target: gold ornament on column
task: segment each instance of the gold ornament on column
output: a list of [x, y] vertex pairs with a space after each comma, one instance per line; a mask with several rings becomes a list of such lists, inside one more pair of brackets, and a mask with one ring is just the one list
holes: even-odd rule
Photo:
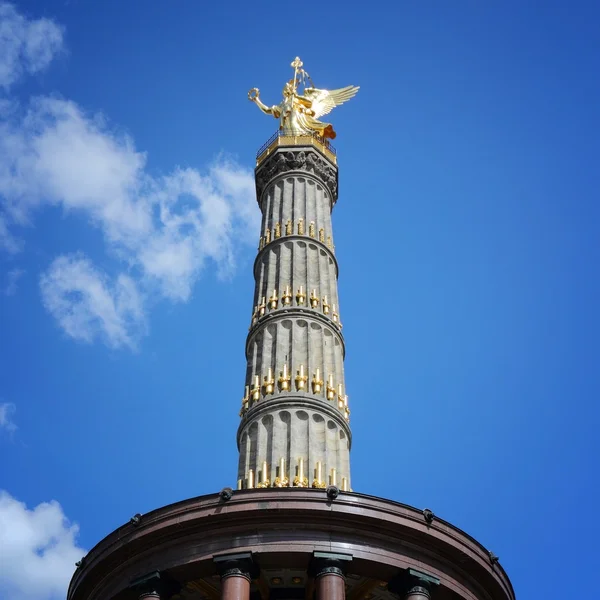
[[260, 377], [261, 376], [257, 375], [254, 378], [254, 385], [251, 390], [251, 398], [253, 402], [256, 402], [260, 400]]
[[327, 246], [331, 249], [333, 249], [332, 237], [331, 236], [327, 236]]
[[273, 394], [274, 390], [274, 386], [275, 382], [272, 374], [272, 370], [269, 366], [267, 376], [264, 377], [263, 386], [263, 393], [265, 396], [268, 395]]
[[335, 324], [338, 324], [339, 320], [339, 316], [336, 309], [336, 304], [333, 304], [332, 307], [332, 319]]
[[281, 297], [281, 301], [283, 306], [290, 306], [292, 301], [292, 296], [291, 292], [290, 287], [289, 285], [286, 285], [285, 289]]
[[291, 219], [288, 219], [285, 226], [285, 234], [288, 235], [292, 235], [293, 231], [293, 224]]
[[305, 391], [308, 378], [305, 374], [304, 370], [304, 366], [305, 365], [301, 364], [299, 369], [295, 378], [295, 382], [297, 391]]
[[258, 307], [259, 315], [259, 317], [261, 317], [265, 315], [266, 309], [266, 298], [262, 296], [262, 300]]
[[247, 484], [247, 488], [249, 489], [253, 489], [254, 487], [254, 472], [251, 468], [248, 473]]
[[252, 320], [251, 323], [253, 327], [257, 322], [258, 320], [258, 306], [255, 306], [254, 309], [252, 316]]
[[269, 487], [270, 483], [268, 476], [268, 466], [266, 461], [263, 461], [262, 466], [260, 478], [260, 480], [255, 487], [260, 488], [265, 488]]
[[271, 239], [271, 232], [269, 228], [266, 228], [265, 235], [265, 245], [270, 243]]
[[313, 238], [315, 237], [315, 222], [313, 221], [311, 221], [309, 225], [309, 236]]
[[290, 389], [291, 376], [288, 373], [287, 364], [283, 364], [283, 369], [280, 373], [280, 376], [278, 380], [278, 386], [280, 391], [289, 391]]
[[315, 477], [312, 484], [312, 488], [318, 488], [322, 489], [326, 487], [326, 483], [323, 481], [322, 472], [322, 465], [321, 461], [317, 461], [315, 469]]
[[316, 289], [313, 289], [311, 293], [310, 300], [310, 304], [311, 308], [315, 309], [318, 307], [319, 303], [319, 299], [317, 294], [316, 293]]
[[244, 396], [242, 399], [242, 403], [240, 413], [240, 417], [244, 415], [245, 413], [249, 409], [250, 393], [250, 388], [249, 386], [245, 386], [245, 391]]
[[328, 315], [330, 311], [330, 305], [327, 300], [327, 296], [325, 295], [322, 300], [322, 305], [323, 313], [326, 315]]
[[336, 391], [334, 385], [333, 376], [331, 373], [328, 377], [326, 391], [326, 395], [328, 400], [333, 400], [335, 399]]
[[263, 249], [265, 244], [264, 241], [264, 239], [261, 235], [259, 242], [259, 251]]
[[337, 484], [337, 472], [335, 468], [333, 468], [331, 469], [330, 480], [330, 485], [336, 486]]
[[315, 373], [311, 382], [312, 388], [312, 392], [315, 394], [320, 394], [322, 390], [323, 382], [323, 381], [320, 377], [320, 372], [319, 368], [317, 368]]
[[320, 228], [319, 231], [319, 241], [323, 243], [325, 242], [325, 237], [324, 228]]
[[298, 224], [298, 234], [300, 235], [304, 235], [305, 233], [304, 223], [304, 219], [302, 218], [300, 218]]
[[306, 294], [304, 293], [303, 286], [300, 286], [300, 287], [296, 295], [296, 297], [297, 305], [301, 306], [305, 304]]
[[269, 299], [269, 306], [270, 310], [273, 310], [277, 308], [278, 300], [277, 290], [275, 288], [272, 295]]
[[281, 237], [281, 225], [278, 221], [275, 225], [274, 234], [274, 238], [277, 239]]
[[293, 481], [293, 487], [308, 487], [308, 478], [304, 474], [304, 462], [303, 458], [299, 458], [298, 461], [297, 471], [297, 475]]
[[338, 395], [338, 409], [343, 411], [344, 407], [344, 400], [343, 387], [342, 383], [338, 383], [338, 389], [337, 393]]
[[347, 478], [346, 477], [342, 477], [341, 490], [347, 492], [348, 490]]
[[287, 487], [289, 483], [289, 480], [286, 475], [285, 468], [285, 459], [281, 457], [278, 469], [278, 474], [274, 480], [273, 487]]

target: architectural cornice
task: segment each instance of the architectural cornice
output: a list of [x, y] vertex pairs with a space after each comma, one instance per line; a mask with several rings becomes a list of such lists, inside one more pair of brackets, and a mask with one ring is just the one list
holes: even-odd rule
[[313, 147], [309, 146], [300, 147], [293, 146], [291, 147], [279, 147], [255, 169], [256, 190], [258, 203], [262, 207], [262, 196], [264, 191], [272, 181], [280, 175], [289, 176], [293, 175], [314, 176], [329, 191], [333, 206], [338, 198], [338, 171], [337, 166], [327, 159], [323, 154]]

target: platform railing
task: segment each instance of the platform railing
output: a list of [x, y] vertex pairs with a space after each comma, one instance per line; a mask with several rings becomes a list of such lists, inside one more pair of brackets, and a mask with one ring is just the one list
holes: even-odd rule
[[316, 133], [307, 133], [299, 135], [292, 134], [283, 130], [278, 130], [261, 146], [257, 152], [256, 164], [259, 165], [273, 152], [275, 148], [283, 146], [292, 146], [313, 145], [323, 152], [334, 164], [337, 164], [336, 150], [331, 144], [328, 139], [323, 137]]

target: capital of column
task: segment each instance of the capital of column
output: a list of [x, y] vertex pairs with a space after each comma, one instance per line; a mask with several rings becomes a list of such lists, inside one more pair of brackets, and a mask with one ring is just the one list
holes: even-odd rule
[[405, 600], [430, 600], [431, 596], [429, 590], [423, 585], [415, 585], [410, 588], [405, 597]]
[[402, 572], [388, 583], [388, 589], [399, 596], [403, 600], [432, 600], [431, 591], [435, 586], [439, 585], [439, 579], [431, 575], [410, 568]]
[[178, 592], [179, 586], [177, 583], [158, 571], [155, 571], [141, 577], [131, 583], [129, 588], [138, 593], [138, 600], [160, 600], [169, 597], [173, 594]]
[[333, 575], [344, 578], [347, 564], [352, 560], [352, 555], [318, 552], [314, 552], [310, 570], [311, 575], [316, 579], [325, 575]]
[[252, 553], [239, 553], [235, 554], [222, 555], [214, 557], [213, 561], [215, 564], [222, 581], [230, 577], [240, 577], [245, 579], [250, 582], [253, 578], [257, 576], [259, 570], [253, 560]]

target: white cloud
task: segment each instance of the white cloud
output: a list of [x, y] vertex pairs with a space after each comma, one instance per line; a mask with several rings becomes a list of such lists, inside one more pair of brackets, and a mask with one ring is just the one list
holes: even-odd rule
[[59, 503], [55, 501], [40, 504], [31, 510], [23, 503], [17, 500], [5, 491], [0, 491], [0, 597], [9, 600], [56, 600], [65, 598], [69, 581], [75, 569], [75, 564], [86, 552], [77, 545], [78, 527], [67, 520]]
[[0, 86], [6, 90], [20, 79], [24, 74], [33, 74], [43, 70], [48, 66], [56, 54], [62, 49], [63, 41], [63, 29], [51, 20], [45, 18], [30, 20], [21, 15], [12, 4], [0, 1]]
[[[259, 226], [259, 213], [256, 203], [252, 173], [222, 156], [203, 174], [195, 169], [178, 169], [162, 177], [154, 177], [147, 172], [145, 155], [137, 151], [131, 139], [111, 131], [102, 117], [85, 115], [74, 103], [56, 98], [39, 98], [33, 101], [25, 114], [13, 111], [0, 127], [0, 169], [0, 197], [14, 224], [31, 224], [37, 208], [45, 204], [58, 206], [68, 213], [85, 217], [90, 224], [103, 232], [108, 251], [123, 260], [138, 287], [173, 301], [187, 301], [202, 270], [210, 259], [222, 276], [234, 271], [237, 252], [247, 244], [255, 242]], [[81, 261], [54, 264], [43, 278], [44, 303], [70, 336], [90, 342], [99, 337], [88, 332], [100, 329], [111, 346], [131, 345], [131, 338], [114, 312], [111, 318], [102, 318], [92, 307], [99, 290], [105, 290], [107, 284], [86, 258], [83, 270]], [[78, 296], [74, 304], [70, 288], [83, 292], [82, 285], [96, 282], [90, 289], [84, 304]], [[93, 328], [81, 324], [94, 322]]]
[[[125, 310], [124, 289], [143, 291], [144, 295], [176, 301], [187, 301], [204, 268], [212, 263], [221, 277], [234, 272], [237, 254], [248, 244], [255, 245], [259, 227], [259, 212], [256, 204], [252, 172], [222, 156], [205, 170], [175, 168], [160, 178], [147, 171], [145, 153], [138, 151], [131, 137], [115, 130], [102, 115], [88, 115], [74, 102], [56, 97], [37, 97], [24, 108], [13, 100], [0, 100], [0, 211], [0, 249], [12, 253], [18, 252], [22, 244], [14, 230], [34, 226], [37, 209], [45, 205], [59, 207], [68, 215], [81, 218], [102, 231], [109, 254], [121, 260], [128, 275], [120, 275], [113, 284], [85, 258], [59, 257], [41, 278], [44, 303], [69, 336], [88, 342], [103, 338], [112, 347], [131, 346], [144, 321], [143, 308], [137, 291], [131, 291], [135, 308]], [[50, 60], [54, 51], [42, 51], [43, 43], [31, 41], [25, 50], [13, 54], [25, 70]], [[24, 20], [11, 6], [0, 4], [13, 23]], [[55, 48], [57, 38], [55, 33], [49, 37], [50, 48]]]
[[24, 270], [18, 268], [14, 268], [7, 273], [6, 278], [7, 283], [4, 289], [4, 294], [7, 296], [12, 296], [16, 294], [18, 286], [18, 282], [21, 277], [25, 274]]
[[12, 420], [12, 416], [15, 412], [16, 408], [14, 404], [5, 402], [0, 404], [0, 430], [4, 430], [9, 433], [13, 433], [17, 428], [16, 424]]
[[118, 348], [124, 346], [134, 348], [139, 335], [145, 331], [145, 319], [142, 299], [132, 278], [122, 274], [117, 277], [115, 282], [110, 282], [107, 276], [99, 272], [82, 254], [56, 257], [46, 273], [42, 275], [40, 282], [43, 301], [46, 308], [68, 335], [75, 339], [89, 343], [101, 338], [111, 347]]

